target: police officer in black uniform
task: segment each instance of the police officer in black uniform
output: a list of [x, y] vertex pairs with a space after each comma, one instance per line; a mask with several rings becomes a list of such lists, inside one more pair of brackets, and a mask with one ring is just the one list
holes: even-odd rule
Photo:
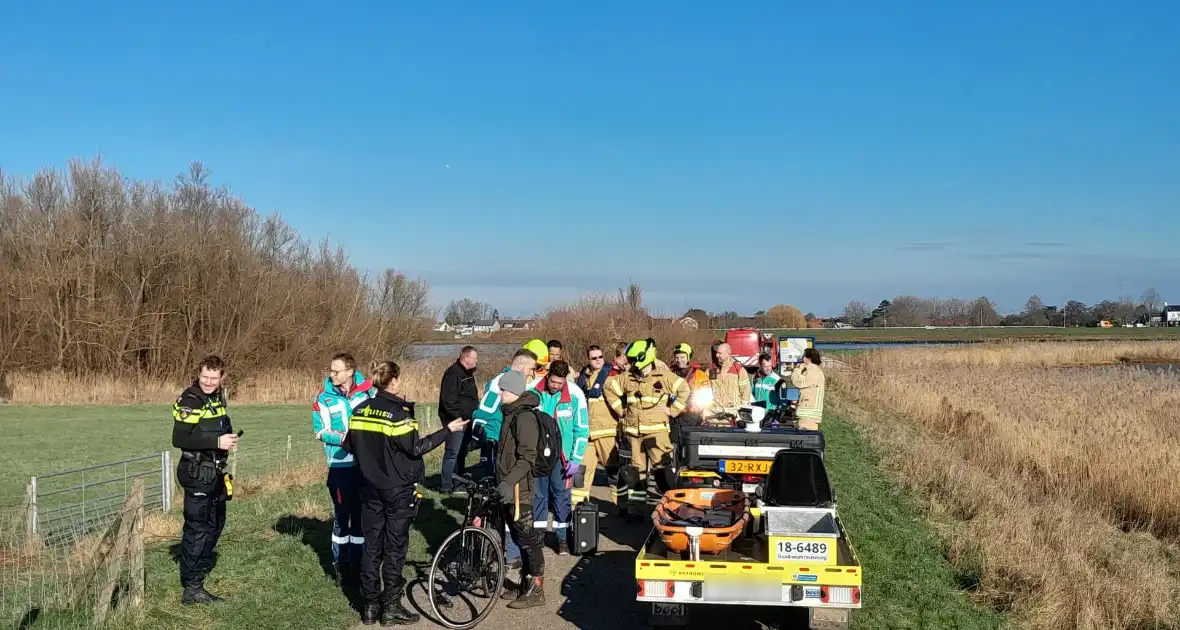
[[239, 436], [233, 434], [225, 398], [221, 386], [225, 365], [219, 356], [209, 355], [198, 364], [198, 379], [180, 394], [173, 408], [173, 446], [181, 450], [181, 457], [176, 469], [177, 480], [184, 490], [183, 513], [184, 520], [179, 567], [183, 590], [181, 600], [184, 605], [211, 603], [221, 600], [204, 589], [204, 579], [212, 566], [214, 549], [224, 527], [226, 511], [226, 501], [231, 491], [225, 470], [229, 450], [236, 450]]
[[406, 584], [402, 574], [409, 541], [410, 526], [416, 514], [420, 497], [416, 488], [425, 478], [424, 454], [442, 445], [451, 433], [463, 430], [469, 420], [452, 420], [441, 429], [424, 437], [419, 437], [417, 421], [414, 416], [414, 404], [399, 396], [400, 367], [394, 362], [384, 361], [372, 365], [369, 378], [377, 393], [353, 410], [342, 448], [351, 453], [360, 473], [359, 496], [362, 504], [361, 515], [364, 543], [360, 568], [361, 588], [365, 603], [362, 612], [362, 623], [376, 623], [379, 608], [382, 625], [416, 623], [421, 616], [406, 608], [400, 601]]

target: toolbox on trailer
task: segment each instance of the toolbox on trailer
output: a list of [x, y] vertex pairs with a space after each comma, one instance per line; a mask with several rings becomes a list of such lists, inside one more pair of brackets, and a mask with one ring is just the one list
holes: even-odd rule
[[816, 451], [822, 455], [826, 445], [822, 431], [786, 428], [753, 432], [738, 428], [719, 428], [703, 426], [688, 426], [681, 428], [674, 451], [674, 464], [678, 469], [703, 470], [742, 474], [767, 474], [772, 460], [779, 451], [784, 449]]

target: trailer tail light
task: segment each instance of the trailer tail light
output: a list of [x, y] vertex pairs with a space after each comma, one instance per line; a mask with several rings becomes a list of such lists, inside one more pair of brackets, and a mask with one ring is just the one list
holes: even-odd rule
[[638, 580], [637, 593], [639, 597], [665, 597], [670, 598], [674, 597], [675, 591], [675, 582], [662, 580]]
[[823, 603], [838, 604], [860, 604], [860, 591], [859, 587], [837, 587], [821, 586], [821, 600]]

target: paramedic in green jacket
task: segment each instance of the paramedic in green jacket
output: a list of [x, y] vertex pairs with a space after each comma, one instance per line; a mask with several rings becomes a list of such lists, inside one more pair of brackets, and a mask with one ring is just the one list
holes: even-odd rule
[[788, 403], [783, 397], [785, 389], [782, 383], [783, 379], [772, 367], [772, 357], [767, 353], [760, 353], [759, 358], [759, 368], [755, 376], [753, 386], [753, 394], [754, 402], [764, 402], [768, 412]]
[[472, 417], [472, 438], [481, 444], [480, 464], [483, 476], [494, 475], [495, 468], [496, 442], [499, 436], [502, 422], [501, 401], [499, 382], [502, 376], [511, 369], [525, 375], [526, 383], [533, 381], [537, 362], [536, 354], [522, 347], [514, 354], [511, 364], [488, 382], [479, 405]]
[[328, 467], [327, 484], [334, 510], [331, 537], [332, 562], [338, 587], [345, 582], [356, 583], [359, 579], [359, 567], [364, 541], [361, 523], [361, 504], [359, 496], [359, 479], [353, 456], [340, 447], [345, 437], [353, 410], [373, 395], [371, 383], [361, 374], [352, 355], [341, 352], [332, 358], [327, 376], [313, 403], [313, 427], [316, 439], [322, 442]]
[[585, 394], [576, 383], [568, 379], [570, 368], [566, 361], [559, 360], [551, 362], [545, 380], [534, 385], [533, 389], [538, 392], [541, 400], [540, 408], [555, 419], [561, 431], [564, 467], [555, 469], [550, 476], [536, 479], [536, 489], [533, 502], [534, 529], [543, 530], [548, 528], [549, 509], [552, 504], [554, 515], [554, 526], [560, 555], [568, 555], [568, 527], [571, 509], [571, 493], [573, 485], [581, 486], [583, 480], [581, 463], [588, 444], [589, 434], [588, 404]]

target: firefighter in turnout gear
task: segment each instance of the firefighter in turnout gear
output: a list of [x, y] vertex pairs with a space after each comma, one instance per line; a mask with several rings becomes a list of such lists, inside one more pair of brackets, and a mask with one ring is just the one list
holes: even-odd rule
[[[580, 371], [575, 382], [584, 393], [587, 401], [590, 426], [589, 443], [582, 461], [584, 468], [581, 485], [572, 489], [571, 496], [572, 506], [589, 499], [598, 463], [607, 468], [617, 463], [617, 447], [618, 419], [608, 405], [604, 395], [610, 380], [621, 373], [617, 361], [607, 365], [603, 349], [597, 345], [590, 345], [587, 352], [589, 364]], [[617, 502], [617, 496], [612, 496], [613, 501]]]
[[821, 366], [821, 359], [819, 351], [814, 348], [807, 348], [803, 355], [803, 363], [793, 368], [790, 375], [791, 382], [799, 391], [799, 399], [796, 413], [800, 429], [819, 430], [822, 419], [826, 385], [826, 379]]
[[692, 362], [693, 349], [688, 343], [680, 342], [673, 350], [673, 363], [671, 369], [673, 373], [687, 381], [691, 393], [687, 402], [689, 411], [700, 412], [707, 408], [712, 399], [711, 383], [707, 373], [696, 362]]
[[365, 601], [362, 611], [362, 623], [376, 623], [379, 609], [381, 625], [416, 623], [421, 616], [404, 607], [401, 600], [406, 582], [403, 576], [404, 563], [408, 549], [411, 524], [417, 513], [421, 497], [418, 487], [425, 477], [424, 455], [442, 445], [451, 433], [462, 431], [469, 420], [455, 419], [429, 435], [420, 438], [413, 405], [398, 394], [400, 369], [395, 362], [383, 361], [374, 365], [369, 375], [376, 394], [354, 408], [341, 447], [352, 455], [360, 474], [359, 495], [362, 504], [363, 550], [360, 569], [361, 593]]
[[749, 375], [743, 365], [732, 358], [731, 349], [729, 343], [721, 343], [716, 348], [717, 361], [709, 367], [709, 377], [711, 381], [713, 400], [705, 417], [722, 412], [737, 413], [738, 408], [753, 401], [753, 394]]
[[182, 451], [176, 472], [178, 482], [184, 490], [183, 509], [184, 522], [179, 563], [182, 591], [181, 602], [186, 605], [211, 603], [221, 600], [204, 589], [204, 581], [213, 564], [213, 552], [224, 528], [226, 512], [226, 502], [232, 495], [232, 478], [224, 471], [229, 451], [237, 450], [238, 438], [233, 432], [221, 383], [224, 373], [224, 363], [219, 357], [211, 355], [199, 362], [197, 380], [180, 394], [172, 410], [173, 420], [172, 445]]
[[631, 464], [638, 478], [638, 483], [632, 486], [627, 496], [627, 513], [640, 510], [643, 505], [653, 501], [649, 496], [655, 485], [655, 475], [664, 474], [672, 449], [669, 421], [686, 410], [690, 392], [687, 381], [668, 370], [656, 366], [654, 339], [636, 340], [625, 351], [631, 367], [627, 373], [620, 375], [610, 382], [605, 395], [609, 406], [622, 416], [621, 426], [630, 446]]

